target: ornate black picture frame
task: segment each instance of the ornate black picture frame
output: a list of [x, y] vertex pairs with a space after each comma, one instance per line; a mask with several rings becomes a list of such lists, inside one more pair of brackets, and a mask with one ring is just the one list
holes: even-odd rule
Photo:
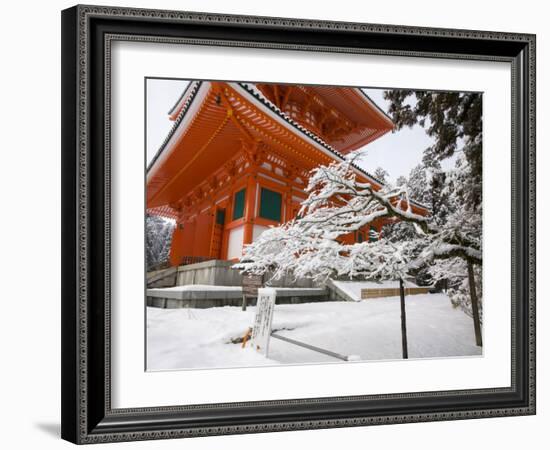
[[[62, 13], [62, 438], [78, 444], [291, 430], [535, 414], [535, 35], [523, 34], [287, 19], [89, 6], [75, 6]], [[512, 66], [512, 212], [512, 294], [511, 386], [484, 389], [250, 402], [127, 409], [113, 409], [111, 405], [110, 300], [110, 109], [110, 45], [117, 40], [169, 43], [187, 42], [196, 44], [321, 51], [506, 62]]]

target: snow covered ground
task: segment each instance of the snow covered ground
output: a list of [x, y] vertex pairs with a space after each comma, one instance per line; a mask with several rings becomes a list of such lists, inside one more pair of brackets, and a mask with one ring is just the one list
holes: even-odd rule
[[[219, 307], [204, 309], [171, 309], [147, 308], [147, 370], [235, 367], [286, 364], [344, 362], [322, 354], [272, 338], [270, 342], [269, 360], [249, 348], [242, 349], [240, 344], [232, 344], [231, 340], [244, 334], [253, 321], [255, 308], [250, 306], [245, 313], [238, 307]], [[357, 302], [327, 302], [286, 305], [276, 305], [273, 318], [273, 330], [284, 336], [345, 355], [358, 355], [364, 360], [401, 359], [400, 307], [398, 296]], [[407, 317], [409, 358], [446, 357], [481, 355], [481, 349], [475, 345], [472, 319], [453, 307], [445, 294], [426, 294], [407, 297]]]

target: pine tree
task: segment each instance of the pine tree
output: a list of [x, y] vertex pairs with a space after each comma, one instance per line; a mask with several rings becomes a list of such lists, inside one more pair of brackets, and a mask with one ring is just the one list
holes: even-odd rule
[[[397, 128], [411, 127], [417, 124], [423, 127], [428, 135], [434, 138], [434, 144], [424, 150], [423, 165], [432, 171], [430, 183], [433, 221], [442, 227], [449, 221], [464, 225], [475, 239], [481, 242], [482, 191], [482, 94], [473, 92], [439, 92], [400, 90], [389, 90], [384, 93], [384, 98], [390, 101], [389, 112]], [[476, 288], [480, 285], [481, 267], [473, 267], [473, 262], [467, 258], [463, 258], [462, 263], [466, 265], [468, 271], [456, 285], [461, 287], [450, 291], [451, 301], [467, 311], [472, 311], [476, 332], [476, 342], [481, 346], [481, 334], [479, 324], [481, 320], [481, 291]], [[456, 168], [450, 173], [443, 172], [441, 162], [451, 158], [456, 160]], [[445, 259], [434, 262], [434, 266], [449, 264]], [[445, 271], [435, 267], [431, 268], [435, 273]]]
[[375, 178], [384, 184], [388, 184], [388, 180], [389, 174], [386, 170], [381, 167], [377, 167], [374, 172], [373, 174]]
[[406, 177], [402, 175], [396, 179], [396, 185], [397, 187], [406, 186], [408, 183], [408, 181]]
[[168, 259], [173, 231], [175, 227], [173, 221], [157, 216], [146, 214], [146, 262], [148, 271], [153, 270], [165, 263]]
[[470, 188], [464, 191], [464, 200], [467, 206], [475, 209], [481, 205], [482, 149], [482, 93], [416, 91], [395, 89], [384, 92], [384, 98], [390, 101], [389, 112], [398, 130], [404, 127], [411, 127], [417, 124], [425, 128], [427, 134], [435, 140], [434, 144], [425, 150], [423, 161], [425, 166], [434, 169], [440, 169], [442, 161], [463, 152], [470, 169]]
[[407, 183], [408, 191], [410, 198], [428, 207], [432, 207], [432, 197], [428, 180], [428, 176], [425, 167], [421, 164], [419, 164], [410, 171], [409, 177]]

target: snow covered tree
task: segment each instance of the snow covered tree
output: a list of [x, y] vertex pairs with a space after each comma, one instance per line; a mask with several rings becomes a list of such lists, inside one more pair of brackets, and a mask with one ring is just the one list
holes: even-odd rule
[[380, 181], [384, 184], [388, 184], [388, 180], [389, 174], [386, 170], [381, 167], [377, 167], [374, 172], [374, 174], [373, 174], [376, 179]]
[[[473, 317], [472, 303], [470, 297], [470, 288], [468, 274], [468, 263], [461, 258], [452, 258], [444, 260], [440, 260], [437, 264], [433, 264], [428, 267], [428, 271], [435, 281], [442, 280], [446, 280], [447, 292], [453, 305], [461, 309], [469, 316]], [[481, 266], [475, 264], [474, 268], [475, 276], [475, 287], [476, 293], [482, 293], [482, 281]], [[482, 323], [482, 302], [480, 301], [478, 307], [480, 320]]]
[[[431, 209], [434, 223], [449, 228], [448, 223], [466, 225], [470, 236], [481, 244], [482, 189], [482, 93], [413, 91], [409, 90], [389, 90], [384, 93], [384, 98], [390, 101], [389, 112], [397, 128], [411, 127], [417, 124], [423, 127], [428, 135], [434, 138], [434, 144], [424, 151], [423, 166], [431, 171]], [[480, 272], [479, 263], [467, 258], [462, 258], [467, 267], [467, 276], [462, 278], [463, 289], [459, 292], [451, 290], [450, 295], [453, 304], [459, 304], [467, 311], [472, 311], [476, 328], [476, 342], [481, 345], [480, 319], [481, 309], [481, 291], [476, 288], [481, 282], [475, 272]], [[443, 171], [441, 163], [450, 158], [457, 160], [455, 169], [447, 172]], [[470, 296], [469, 304], [465, 292], [466, 279]], [[447, 264], [439, 259], [435, 264]]]
[[[428, 181], [427, 172], [423, 165], [419, 164], [411, 170], [408, 180], [405, 176], [400, 176], [396, 181], [396, 186], [406, 188], [409, 197], [430, 209], [432, 208], [431, 201], [430, 189]], [[392, 242], [398, 242], [415, 238], [417, 234], [413, 225], [408, 222], [397, 221], [383, 227], [383, 235]]]
[[377, 192], [370, 183], [358, 182], [349, 161], [320, 167], [312, 171], [306, 191], [309, 196], [303, 203], [297, 219], [266, 231], [254, 242], [245, 248], [245, 253], [237, 267], [245, 273], [260, 275], [271, 272], [274, 280], [289, 275], [299, 278], [312, 278], [318, 281], [325, 281], [331, 277], [347, 276], [351, 277], [358, 276], [379, 280], [399, 280], [400, 286], [401, 326], [403, 358], [408, 358], [404, 282], [416, 242], [410, 241], [393, 242], [384, 238], [373, 243], [366, 242], [347, 244], [341, 241], [342, 237], [365, 227], [381, 218], [392, 219], [398, 217], [406, 221], [418, 221], [427, 226], [425, 217], [412, 213], [405, 188], [393, 188], [386, 186]]
[[447, 219], [448, 214], [456, 211], [457, 204], [450, 199], [450, 192], [447, 185], [448, 181], [447, 173], [440, 170], [435, 170], [433, 171], [430, 183], [430, 195], [432, 216], [437, 223], [444, 223]]
[[147, 270], [153, 270], [167, 261], [168, 259], [171, 243], [172, 236], [175, 225], [173, 221], [157, 216], [146, 214], [146, 221], [145, 230], [146, 238], [146, 258]]
[[[266, 230], [259, 238], [246, 248], [238, 268], [247, 272], [261, 275], [272, 269], [274, 278], [279, 278], [287, 274], [323, 281], [330, 277], [346, 275], [351, 276], [363, 275], [369, 278], [386, 278], [392, 275], [396, 279], [405, 274], [411, 255], [419, 254], [423, 263], [441, 258], [458, 256], [481, 263], [480, 242], [462, 229], [463, 224], [453, 223], [441, 228], [433, 224], [430, 218], [412, 212], [407, 197], [407, 189], [386, 187], [376, 191], [371, 184], [358, 181], [353, 170], [347, 161], [317, 168], [312, 171], [306, 191], [308, 198], [304, 201], [298, 218], [283, 225]], [[382, 219], [388, 221], [396, 220], [412, 224], [417, 235], [406, 241], [383, 239], [373, 243], [364, 242], [347, 244], [341, 238]], [[417, 249], [422, 246], [422, 253]]]
[[430, 208], [432, 207], [432, 198], [430, 186], [430, 182], [426, 168], [421, 163], [411, 170], [406, 184], [408, 188], [409, 196], [416, 201]]
[[396, 180], [396, 186], [398, 187], [402, 186], [406, 186], [408, 182], [407, 178], [405, 176], [401, 175]]
[[384, 98], [390, 101], [389, 113], [397, 128], [408, 127], [418, 124], [425, 128], [427, 134], [435, 139], [434, 144], [425, 150], [423, 161], [425, 166], [440, 170], [442, 160], [453, 157], [457, 152], [463, 154], [470, 168], [470, 188], [465, 193], [464, 200], [467, 206], [475, 208], [481, 204], [482, 150], [482, 94], [474, 92], [438, 92], [403, 90], [396, 89], [384, 91]]
[[266, 230], [258, 239], [245, 248], [244, 254], [238, 267], [248, 273], [263, 274], [271, 270], [275, 279], [291, 274], [299, 278], [303, 277], [323, 281], [330, 277], [345, 275], [353, 276], [368, 272], [375, 278], [391, 266], [389, 257], [395, 250], [389, 242], [387, 246], [372, 246], [367, 243], [344, 244], [341, 240], [343, 236], [362, 229], [380, 218], [392, 216], [396, 214], [408, 215], [413, 213], [401, 210], [396, 205], [403, 191], [398, 189], [384, 188], [376, 192], [371, 184], [358, 182], [349, 163], [345, 162], [320, 167], [312, 171], [306, 191], [308, 198], [303, 202], [298, 218], [283, 225]]
[[[346, 161], [316, 168], [311, 173], [306, 191], [308, 198], [303, 202], [298, 218], [279, 226], [268, 229], [255, 241], [245, 248], [244, 255], [235, 267], [246, 273], [261, 275], [268, 273], [275, 280], [289, 275], [298, 278], [308, 278], [323, 282], [330, 278], [346, 276], [382, 280], [402, 280], [412, 271], [428, 265], [437, 265], [439, 260], [460, 257], [469, 264], [481, 264], [482, 260], [480, 235], [475, 231], [482, 216], [457, 213], [449, 220], [442, 224], [435, 223], [432, 219], [412, 212], [406, 187], [384, 187], [378, 191], [373, 188], [372, 184], [358, 181], [350, 163]], [[375, 242], [347, 243], [341, 238], [381, 220], [410, 224], [409, 231], [415, 230], [405, 239], [392, 239], [383, 237]], [[458, 175], [449, 180], [459, 179]]]

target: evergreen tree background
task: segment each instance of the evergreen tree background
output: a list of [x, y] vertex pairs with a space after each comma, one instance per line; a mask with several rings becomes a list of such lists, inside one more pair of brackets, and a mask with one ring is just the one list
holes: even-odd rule
[[377, 167], [374, 172], [373, 174], [376, 179], [380, 181], [384, 184], [388, 184], [388, 180], [389, 174], [385, 169], [381, 167]]
[[[443, 226], [453, 222], [461, 222], [482, 242], [482, 94], [474, 92], [438, 92], [403, 90], [384, 91], [384, 98], [390, 102], [388, 111], [398, 130], [404, 127], [419, 125], [434, 139], [434, 144], [424, 150], [422, 163], [411, 170], [407, 183], [408, 191], [411, 198], [428, 206], [436, 223]], [[420, 271], [418, 275], [427, 280], [446, 279], [451, 282], [450, 297], [453, 304], [471, 314], [472, 308], [469, 285], [475, 284], [479, 299], [480, 313], [482, 308], [481, 265], [474, 266], [475, 280], [468, 280], [466, 267], [468, 262], [458, 258], [442, 261]], [[394, 239], [406, 239], [411, 231], [406, 225], [398, 224], [395, 230], [388, 230], [387, 235]], [[441, 162], [451, 159], [455, 161], [455, 170], [445, 172], [442, 168]]]
[[[426, 168], [431, 168], [435, 172], [441, 169], [441, 161], [452, 157], [459, 152], [463, 152], [470, 170], [468, 186], [462, 192], [463, 200], [469, 208], [481, 207], [482, 189], [482, 94], [475, 92], [438, 92], [403, 90], [395, 89], [384, 92], [384, 98], [390, 102], [389, 113], [396, 126], [396, 130], [406, 127], [411, 127], [417, 124], [423, 127], [428, 135], [434, 139], [434, 144], [424, 151], [423, 163]], [[436, 184], [442, 182], [435, 177]]]
[[173, 231], [174, 231], [175, 225], [173, 221], [157, 216], [146, 214], [146, 259], [147, 271], [156, 270], [154, 269], [159, 268], [168, 261]]

